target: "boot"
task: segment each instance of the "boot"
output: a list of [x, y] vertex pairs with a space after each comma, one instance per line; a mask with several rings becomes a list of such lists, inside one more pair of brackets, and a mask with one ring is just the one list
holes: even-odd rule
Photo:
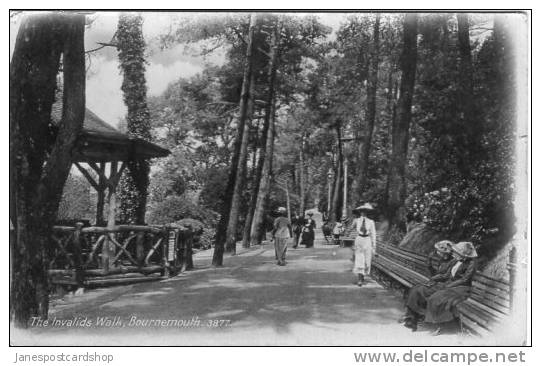
[[358, 286], [362, 286], [364, 283], [364, 275], [360, 274], [358, 276]]

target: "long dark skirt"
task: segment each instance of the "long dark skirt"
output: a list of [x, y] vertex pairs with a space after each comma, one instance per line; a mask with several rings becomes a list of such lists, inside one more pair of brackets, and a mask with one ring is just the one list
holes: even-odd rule
[[303, 231], [301, 235], [301, 244], [305, 245], [308, 249], [308, 247], [313, 247], [314, 243], [314, 239], [315, 235], [313, 230], [309, 230], [307, 231]]
[[406, 305], [410, 310], [418, 314], [423, 315], [426, 313], [427, 303], [427, 299], [433, 294], [439, 290], [443, 289], [443, 284], [437, 283], [431, 286], [419, 285], [412, 288], [409, 293]]
[[431, 286], [426, 286], [422, 285], [413, 287], [410, 291], [406, 305], [412, 311], [421, 315], [425, 315], [425, 321], [431, 323], [439, 323], [451, 321], [456, 318], [455, 309], [457, 304], [463, 301], [469, 296], [470, 290], [470, 286], [459, 286], [445, 289], [444, 284], [438, 283]]
[[425, 316], [425, 321], [431, 323], [439, 323], [451, 321], [457, 317], [456, 310], [456, 305], [465, 300], [466, 300], [470, 293], [470, 286], [455, 286], [457, 287], [447, 288], [436, 292], [427, 299], [427, 308]]

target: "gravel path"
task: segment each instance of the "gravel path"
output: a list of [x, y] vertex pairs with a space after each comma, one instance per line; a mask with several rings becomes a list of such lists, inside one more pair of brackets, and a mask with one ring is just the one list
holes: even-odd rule
[[237, 256], [225, 258], [223, 268], [210, 267], [211, 251], [197, 253], [195, 260], [196, 270], [163, 281], [91, 290], [82, 295], [67, 297], [52, 304], [50, 322], [56, 321], [56, 325], [36, 326], [27, 331], [12, 330], [11, 338], [14, 345], [300, 345], [462, 345], [475, 343], [475, 339], [454, 334], [435, 337], [425, 332], [413, 333], [396, 322], [402, 311], [402, 300], [398, 294], [381, 286], [371, 279], [361, 289], [354, 284], [354, 277], [351, 272], [350, 249], [324, 245], [318, 241], [315, 248], [289, 249], [286, 267], [275, 265], [273, 247], [269, 245], [239, 251]]

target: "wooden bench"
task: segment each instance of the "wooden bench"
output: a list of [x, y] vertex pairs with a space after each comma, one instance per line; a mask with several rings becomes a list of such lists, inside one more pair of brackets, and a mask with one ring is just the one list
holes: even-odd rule
[[[478, 335], [484, 335], [489, 334], [494, 325], [503, 320], [510, 312], [512, 296], [512, 288], [509, 281], [493, 278], [477, 272], [472, 279], [472, 289], [470, 297], [456, 306], [457, 317], [464, 332], [472, 333]], [[390, 287], [402, 289], [405, 297], [409, 289], [419, 284], [425, 283], [429, 279], [428, 257], [392, 246], [378, 241], [376, 252], [372, 265], [373, 273], [377, 280], [385, 282], [384, 277], [390, 279]], [[516, 265], [512, 262], [508, 265], [511, 281], [514, 276], [514, 269]]]
[[372, 264], [374, 274], [380, 282], [385, 282], [385, 276], [392, 280], [387, 284], [391, 287], [403, 290], [403, 296], [406, 297], [408, 292], [412, 287], [427, 282], [429, 277], [428, 262], [427, 257], [383, 243], [379, 240], [376, 247], [376, 255], [373, 259]]
[[479, 273], [474, 275], [472, 283], [472, 289], [470, 297], [463, 302], [458, 304], [456, 308], [462, 328], [466, 331], [480, 335], [487, 335], [495, 325], [509, 315], [511, 303], [511, 287], [508, 281], [498, 280]]

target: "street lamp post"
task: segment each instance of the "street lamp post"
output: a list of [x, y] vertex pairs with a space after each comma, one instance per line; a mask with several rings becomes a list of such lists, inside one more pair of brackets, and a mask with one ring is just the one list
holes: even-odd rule
[[328, 196], [327, 211], [327, 215], [330, 219], [331, 208], [332, 192], [332, 181], [333, 173], [331, 168], [330, 167], [327, 175], [328, 181]]
[[343, 197], [342, 216], [342, 217], [346, 217], [347, 215], [347, 195], [348, 167], [348, 160], [346, 155], [344, 158], [344, 180]]
[[[348, 155], [347, 150], [344, 146], [343, 162], [344, 166], [344, 179], [343, 194], [343, 198], [342, 215], [343, 217], [347, 216], [347, 195], [348, 187], [347, 183], [348, 179]], [[346, 142], [351, 142], [355, 141], [359, 142], [364, 140], [364, 139], [363, 135], [358, 137], [345, 137], [341, 138], [341, 141], [345, 143]]]

